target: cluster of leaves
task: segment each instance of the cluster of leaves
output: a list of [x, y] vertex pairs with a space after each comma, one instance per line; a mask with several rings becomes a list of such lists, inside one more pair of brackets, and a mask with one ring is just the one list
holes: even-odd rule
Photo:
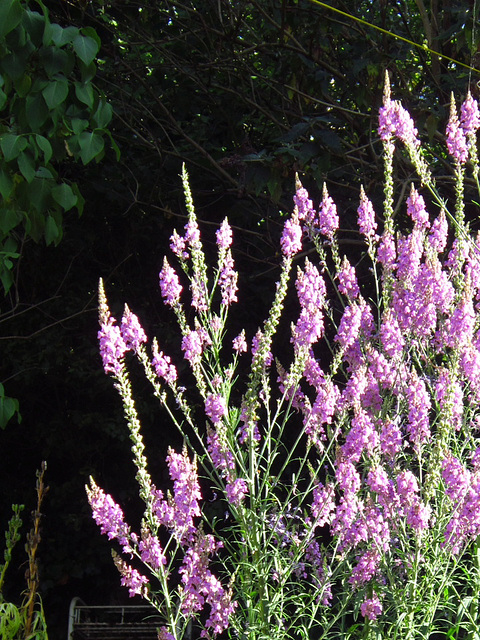
[[[194, 0], [138, 3], [127, 0], [121, 3], [107, 2], [93, 6], [84, 18], [97, 27], [104, 41], [104, 77], [116, 110], [119, 139], [129, 147], [126, 158], [137, 182], [135, 191], [138, 203], [155, 201], [166, 210], [175, 210], [177, 203], [169, 201], [173, 172], [176, 176], [183, 161], [191, 167], [192, 185], [196, 192], [212, 190], [237, 196], [245, 197], [244, 222], [255, 210], [259, 218], [276, 217], [279, 203], [286, 201], [295, 171], [307, 173], [318, 184], [328, 177], [330, 182], [375, 184], [381, 176], [380, 151], [372, 114], [379, 105], [384, 70], [388, 67], [397, 83], [396, 92], [408, 99], [420, 127], [426, 127], [432, 140], [438, 135], [437, 123], [445, 120], [450, 91], [464, 92], [470, 62], [477, 44], [467, 6], [443, 13], [437, 6], [425, 9], [423, 2], [385, 3], [331, 1], [328, 5], [307, 0], [256, 0], [246, 3]], [[145, 176], [152, 161], [162, 166], [162, 178], [155, 175], [139, 184], [138, 175]], [[431, 55], [428, 46], [445, 57]], [[457, 66], [447, 58], [458, 60]]]
[[37, 241], [44, 238], [47, 245], [60, 242], [62, 235], [62, 214], [74, 208], [81, 214], [84, 202], [77, 185], [62, 174], [62, 166], [70, 158], [85, 164], [103, 157], [107, 128], [112, 116], [112, 107], [93, 85], [96, 70], [95, 59], [100, 47], [100, 41], [93, 28], [62, 27], [50, 21], [45, 7], [38, 1], [39, 13], [18, 0], [0, 4], [0, 193], [2, 200], [0, 211], [0, 277], [4, 290], [8, 292], [14, 281], [14, 260], [20, 256], [22, 243], [27, 237]]

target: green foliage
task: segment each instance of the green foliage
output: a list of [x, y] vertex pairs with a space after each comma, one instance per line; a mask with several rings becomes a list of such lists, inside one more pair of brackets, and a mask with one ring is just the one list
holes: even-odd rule
[[[19, 423], [21, 422], [21, 416], [19, 410], [19, 403], [17, 399], [12, 398], [5, 396], [4, 386], [0, 382], [0, 429], [4, 429], [10, 420], [16, 415]], [[1, 581], [0, 584], [1, 587]]]
[[[39, 0], [33, 5], [17, 0], [0, 2], [0, 279], [6, 294], [14, 283], [14, 265], [21, 252], [21, 245], [26, 237], [38, 242], [43, 238], [47, 245], [57, 245], [63, 235], [63, 214], [74, 209], [81, 215], [84, 201], [77, 184], [68, 177], [70, 163], [80, 161], [84, 165], [102, 159], [105, 153], [105, 137], [109, 137], [117, 154], [118, 150], [106, 128], [112, 117], [112, 108], [93, 84], [96, 71], [95, 59], [100, 49], [100, 39], [93, 28], [63, 27], [50, 21], [47, 10]], [[12, 410], [10, 406], [2, 416]]]

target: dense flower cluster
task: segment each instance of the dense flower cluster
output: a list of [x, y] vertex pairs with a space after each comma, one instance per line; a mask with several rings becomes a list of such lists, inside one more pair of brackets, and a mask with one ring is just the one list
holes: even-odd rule
[[[237, 275], [231, 253], [232, 231], [226, 219], [216, 234], [218, 264], [213, 277], [207, 276], [200, 235], [188, 192], [189, 219], [183, 236], [173, 233], [170, 247], [190, 281], [191, 313], [187, 317], [179, 298], [183, 289], [175, 271], [165, 258], [159, 277], [164, 303], [174, 308], [182, 333], [181, 349], [193, 373], [202, 399], [193, 410], [177, 385], [177, 369], [154, 340], [149, 360], [143, 327], [126, 306], [120, 327], [111, 316], [102, 290], [100, 295], [100, 350], [105, 371], [116, 377], [131, 422], [131, 400], [123, 385], [125, 353], [134, 351], [152, 380], [156, 395], [173, 416], [166, 392], [176, 396], [183, 421], [176, 424], [190, 447], [193, 433], [199, 457], [212, 484], [213, 532], [227, 529], [225, 546], [198, 524], [202, 515], [196, 457], [170, 450], [166, 459], [174, 491], [165, 495], [147, 480], [146, 465], [137, 465], [142, 497], [147, 504], [140, 537], [131, 531], [120, 507], [92, 481], [87, 491], [95, 520], [109, 539], [116, 539], [124, 552], [140, 560], [168, 585], [175, 552], [182, 552], [176, 588], [179, 612], [187, 621], [209, 605], [202, 637], [223, 633], [234, 618], [238, 635], [247, 635], [247, 623], [237, 621], [246, 611], [265, 637], [275, 636], [262, 615], [288, 591], [301, 585], [297, 601], [290, 591], [286, 599], [292, 611], [309, 601], [316, 613], [336, 605], [333, 591], [340, 575], [365, 619], [380, 630], [384, 612], [398, 607], [400, 620], [413, 619], [404, 598], [411, 577], [419, 583], [422, 564], [434, 556], [439, 563], [450, 553], [458, 557], [480, 535], [480, 447], [476, 430], [480, 424], [480, 234], [474, 242], [457, 206], [458, 220], [450, 228], [444, 201], [435, 200], [436, 192], [424, 173], [418, 132], [411, 117], [400, 103], [391, 99], [388, 82], [377, 129], [385, 151], [386, 165], [393, 160], [397, 140], [406, 145], [420, 178], [402, 204], [404, 227], [394, 229], [392, 172], [386, 178], [383, 230], [379, 233], [374, 208], [362, 186], [357, 212], [360, 237], [366, 242], [368, 258], [374, 262], [376, 300], [362, 277], [366, 270], [346, 257], [339, 257], [337, 208], [325, 185], [317, 212], [307, 191], [297, 179], [293, 215], [285, 221], [279, 244], [283, 255], [281, 275], [269, 318], [251, 339], [251, 371], [242, 397], [232, 392], [239, 355], [249, 349], [244, 329], [226, 347], [220, 343], [227, 333], [224, 320], [237, 295]], [[469, 93], [458, 114], [453, 100], [444, 142], [454, 159], [457, 196], [468, 162], [475, 165], [475, 136], [480, 126], [478, 106]], [[299, 263], [295, 276], [299, 315], [291, 325], [290, 368], [274, 341], [294, 256]], [[130, 594], [152, 597], [149, 580], [121, 559], [115, 561]], [[238, 546], [238, 555], [224, 563], [233, 578], [228, 588], [211, 572], [212, 562]], [[318, 265], [308, 258], [301, 261], [302, 239], [313, 241], [319, 255]], [[159, 629], [159, 639], [177, 639], [177, 620]], [[271, 365], [275, 362], [280, 399], [273, 399]], [[282, 616], [291, 615], [280, 607], [271, 614], [285, 627]], [[158, 534], [162, 526], [171, 539], [163, 548]], [[134, 454], [140, 449], [135, 428], [131, 429]], [[338, 292], [338, 302], [328, 302], [328, 292]], [[433, 217], [432, 198], [439, 206]], [[333, 544], [320, 544], [329, 535]]]

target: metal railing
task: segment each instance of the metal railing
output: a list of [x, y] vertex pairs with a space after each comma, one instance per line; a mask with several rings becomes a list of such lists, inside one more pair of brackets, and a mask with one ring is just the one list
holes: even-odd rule
[[150, 606], [137, 606], [133, 605], [121, 606], [88, 606], [79, 597], [72, 599], [69, 610], [68, 640], [130, 640], [157, 640], [157, 630], [161, 625], [161, 620], [154, 608]]

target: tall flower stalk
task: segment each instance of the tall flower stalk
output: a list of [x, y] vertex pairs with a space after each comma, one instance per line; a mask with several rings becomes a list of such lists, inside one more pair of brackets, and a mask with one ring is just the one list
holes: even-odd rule
[[[128, 306], [119, 325], [111, 316], [102, 283], [100, 287], [100, 349], [106, 373], [113, 377], [123, 403], [145, 513], [138, 533], [126, 523], [121, 507], [91, 479], [87, 494], [100, 530], [118, 545], [114, 561], [130, 594], [144, 596], [165, 618], [158, 638], [180, 640], [192, 623], [202, 638], [223, 634], [253, 640], [272, 638], [362, 638], [475, 637], [480, 581], [477, 548], [480, 522], [480, 440], [478, 435], [480, 387], [480, 253], [464, 219], [464, 179], [470, 166], [477, 179], [476, 132], [480, 123], [476, 102], [468, 95], [458, 114], [454, 103], [446, 131], [446, 146], [455, 163], [456, 200], [451, 208], [441, 197], [423, 155], [417, 129], [405, 108], [392, 98], [388, 78], [377, 130], [384, 149], [385, 179], [382, 226], [363, 187], [359, 196], [358, 225], [372, 268], [372, 282], [358, 281], [354, 264], [339, 252], [337, 208], [325, 185], [318, 210], [297, 178], [292, 215], [286, 220], [280, 240], [282, 262], [269, 314], [255, 335], [229, 336], [228, 319], [233, 304], [240, 300], [231, 229], [226, 219], [216, 233], [218, 260], [213, 271], [207, 267], [186, 170], [182, 173], [189, 219], [182, 234], [174, 231], [170, 245], [182, 271], [178, 273], [166, 257], [159, 277], [162, 300], [175, 312], [182, 338], [182, 352], [196, 383], [198, 397], [194, 404], [187, 398], [165, 346], [149, 339]], [[182, 452], [169, 451], [166, 461], [171, 479], [170, 491], [159, 491], [148, 472], [139, 419], [129, 383], [128, 364], [133, 355], [139, 360], [159, 402], [185, 439]], [[404, 144], [418, 175], [404, 203], [408, 224], [400, 229], [393, 218], [395, 149]], [[291, 324], [290, 352], [275, 353], [275, 338], [292, 278], [299, 312]], [[222, 506], [214, 520], [205, 506], [205, 491], [212, 491]], [[240, 358], [251, 360], [244, 383], [236, 378]], [[300, 258], [302, 248], [315, 247], [317, 258]], [[340, 297], [340, 304], [329, 304], [330, 292]]]

